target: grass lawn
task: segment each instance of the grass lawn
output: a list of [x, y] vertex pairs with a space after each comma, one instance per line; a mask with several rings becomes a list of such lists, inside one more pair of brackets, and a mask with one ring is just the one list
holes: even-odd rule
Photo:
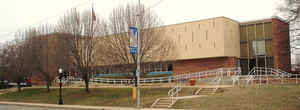
[[[84, 88], [64, 88], [63, 91], [63, 98], [64, 104], [77, 105], [83, 105], [106, 106], [117, 106], [132, 107], [136, 106], [136, 100], [132, 100], [132, 89], [130, 88], [90, 88], [90, 93], [88, 94], [85, 93]], [[0, 101], [7, 101], [22, 102], [45, 103], [56, 104], [58, 100], [58, 95], [59, 89], [51, 89], [51, 93], [46, 93], [46, 89], [40, 88], [27, 88], [29, 89], [25, 89], [20, 93], [15, 92], [11, 93], [5, 94], [0, 95]], [[142, 88], [141, 91], [142, 101], [141, 103], [143, 107], [150, 107], [153, 102], [158, 98], [167, 97], [168, 92], [170, 88]], [[186, 95], [191, 95], [190, 92], [194, 88], [188, 88], [186, 92], [182, 93]]]
[[241, 88], [228, 88], [222, 93], [211, 96], [189, 99], [179, 100], [174, 106], [174, 108], [197, 109], [210, 110], [300, 110], [300, 99], [297, 97], [300, 97], [300, 86], [274, 86], [270, 87], [258, 88], [253, 87]]

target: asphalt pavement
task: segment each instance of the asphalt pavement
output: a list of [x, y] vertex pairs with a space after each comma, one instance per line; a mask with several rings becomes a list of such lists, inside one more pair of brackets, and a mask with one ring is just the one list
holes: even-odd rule
[[27, 106], [13, 105], [1, 105], [0, 103], [0, 110], [81, 110], [79, 109], [69, 109], [59, 108], [55, 108], [41, 107], [33, 107]]
[[[121, 107], [97, 106], [93, 106], [75, 105], [64, 105], [50, 104], [32, 103], [13, 102], [8, 102], [0, 101], [0, 110], [170, 110], [170, 109], [164, 108], [154, 108], [156, 109], [150, 108], [141, 108], [125, 107]], [[172, 109], [173, 110], [184, 110], [182, 109]]]

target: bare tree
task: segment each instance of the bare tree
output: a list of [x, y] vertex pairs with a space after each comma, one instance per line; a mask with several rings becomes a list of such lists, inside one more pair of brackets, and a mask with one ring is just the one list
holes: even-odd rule
[[76, 71], [80, 73], [82, 78], [84, 81], [86, 86], [85, 89], [88, 94], [89, 92], [89, 81], [91, 74], [94, 70], [93, 69], [95, 66], [95, 55], [96, 51], [95, 46], [97, 42], [96, 36], [103, 36], [103, 22], [101, 19], [97, 18], [95, 14], [92, 9], [92, 11], [85, 11], [81, 13], [73, 9], [62, 18], [61, 19], [58, 24], [57, 27], [58, 32], [69, 34], [72, 35], [67, 38], [71, 47], [70, 50], [70, 54], [72, 58], [72, 63], [75, 67]]
[[18, 31], [15, 35], [16, 39], [12, 42], [10, 42], [5, 45], [5, 50], [4, 48], [3, 53], [1, 56], [2, 65], [1, 66], [5, 75], [4, 74], [5, 78], [6, 79], [12, 82], [16, 82], [17, 84], [18, 90], [20, 93], [21, 89], [21, 83], [25, 81], [25, 78], [29, 75], [30, 71], [30, 62], [31, 62], [29, 49], [28, 45], [24, 42], [26, 37], [26, 31]]
[[31, 59], [34, 59], [31, 65], [31, 70], [34, 75], [32, 76], [34, 80], [45, 81], [47, 92], [50, 92], [50, 87], [53, 81], [57, 75], [57, 69], [58, 69], [57, 65], [57, 61], [56, 59], [57, 55], [56, 51], [57, 47], [57, 43], [56, 36], [52, 33], [54, 32], [54, 28], [50, 25], [44, 25], [37, 28], [33, 28], [29, 31], [28, 31], [26, 43], [30, 45]]
[[287, 21], [292, 21], [297, 20], [300, 16], [300, 0], [282, 0], [283, 2], [283, 4], [278, 6], [278, 10], [280, 11], [280, 15], [287, 19], [289, 20]]
[[[110, 16], [109, 21], [107, 32], [108, 36], [103, 38], [100, 42], [98, 48], [101, 54], [99, 54], [97, 59], [99, 59], [103, 65], [111, 64], [109, 65], [120, 64], [132, 64], [136, 65], [137, 61], [136, 55], [130, 54], [129, 49], [129, 26], [138, 26], [140, 30], [140, 38], [141, 43], [140, 52], [141, 63], [149, 61], [147, 62], [161, 61], [171, 59], [174, 48], [171, 42], [165, 36], [165, 32], [164, 28], [158, 26], [162, 26], [162, 22], [156, 14], [152, 11], [144, 7], [143, 4], [140, 8], [138, 5], [126, 5], [128, 6], [118, 7], [114, 9]], [[135, 76], [136, 66], [130, 70]]]
[[300, 47], [299, 49], [300, 43], [300, 8], [300, 0], [282, 0], [283, 2], [283, 4], [278, 6], [279, 13], [278, 14], [288, 21], [290, 26], [290, 41], [292, 56], [294, 56], [294, 62], [297, 64], [295, 65], [299, 65], [300, 63], [298, 60], [300, 58], [298, 58], [300, 54]]

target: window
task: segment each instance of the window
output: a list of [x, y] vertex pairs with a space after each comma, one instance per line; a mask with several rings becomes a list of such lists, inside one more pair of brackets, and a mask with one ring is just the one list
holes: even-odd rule
[[172, 64], [168, 64], [168, 71], [173, 71], [173, 65]]
[[155, 70], [155, 65], [153, 64], [151, 64], [150, 68], [150, 72], [154, 72]]
[[252, 44], [254, 55], [265, 55], [265, 41], [263, 40], [259, 40], [261, 41], [253, 41]]

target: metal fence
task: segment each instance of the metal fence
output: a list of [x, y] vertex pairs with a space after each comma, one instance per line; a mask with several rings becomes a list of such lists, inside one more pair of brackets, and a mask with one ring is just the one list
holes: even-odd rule
[[[171, 76], [167, 77], [163, 77], [145, 78], [141, 78], [140, 81], [141, 84], [150, 83], [167, 83], [185, 81], [189, 81], [190, 79], [199, 80], [207, 78], [218, 77], [222, 77], [231, 76], [235, 75], [240, 74], [240, 68], [220, 68], [218, 69], [217, 69], [209, 71], [198, 72], [181, 74]], [[121, 79], [103, 78], [93, 78], [92, 77], [91, 82], [103, 83], [110, 84], [132, 84], [134, 81], [134, 79]]]
[[256, 85], [260, 86], [265, 85], [296, 85], [300, 84], [299, 82], [300, 74], [293, 74], [283, 71], [279, 69], [269, 68], [259, 67], [255, 67], [250, 71], [248, 75], [238, 75], [232, 78], [233, 82], [233, 85], [243, 86], [244, 85]]
[[[220, 69], [216, 69], [208, 71], [197, 72], [189, 73], [185, 73], [174, 75], [167, 77], [161, 77], [145, 78], [141, 78], [140, 81], [141, 84], [161, 83], [170, 83], [175, 82], [173, 83], [185, 82], [189, 81], [191, 79], [196, 80], [200, 80], [213, 79], [217, 77], [220, 77], [221, 79], [224, 77], [229, 77], [237, 75], [239, 75], [241, 71], [240, 68], [218, 68]], [[135, 80], [136, 79], [124, 79], [106, 78], [99, 78], [93, 77], [95, 78], [91, 78], [90, 81], [92, 83], [110, 84], [121, 85], [127, 85], [134, 84]], [[68, 77], [62, 80], [65, 83], [77, 81], [82, 81], [82, 78]], [[57, 79], [56, 83], [58, 81]]]

